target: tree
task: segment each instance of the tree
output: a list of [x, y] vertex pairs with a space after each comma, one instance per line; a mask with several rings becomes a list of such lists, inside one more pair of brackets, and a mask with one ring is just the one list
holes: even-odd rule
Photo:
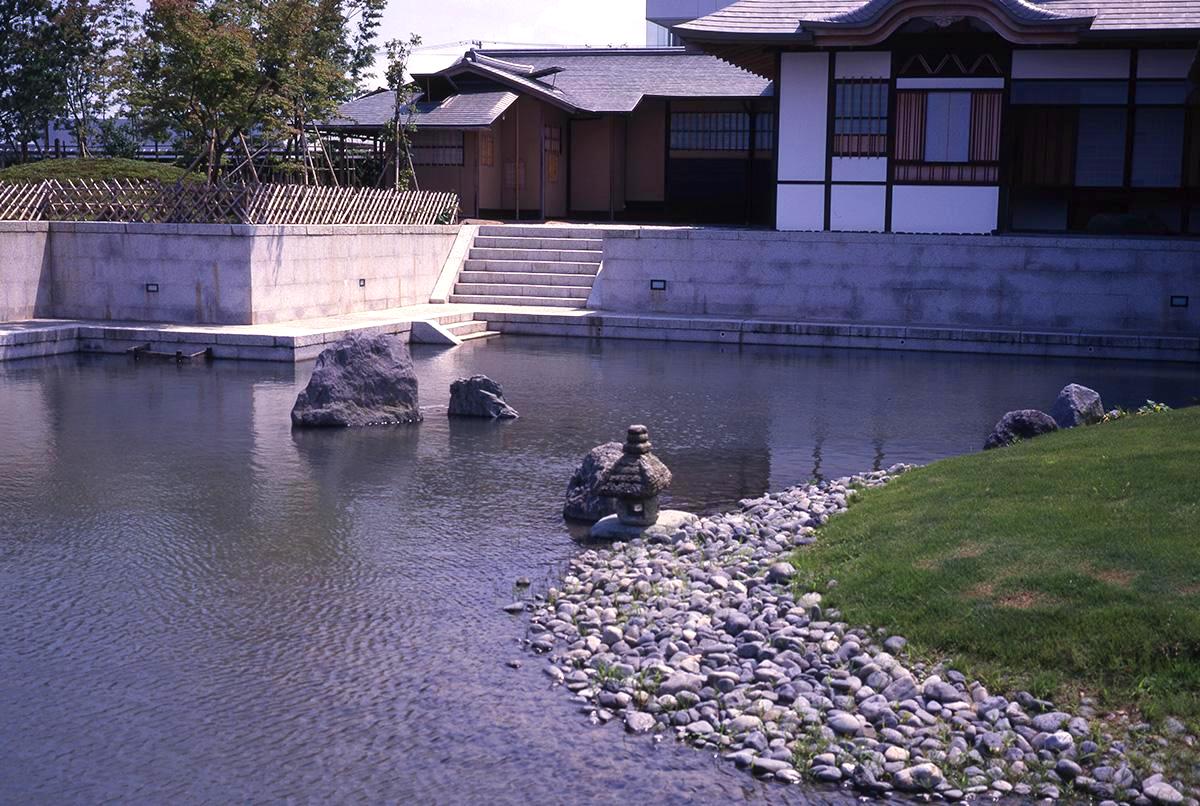
[[416, 186], [416, 176], [411, 156], [411, 133], [416, 130], [413, 121], [413, 106], [420, 93], [420, 88], [409, 76], [408, 63], [412, 53], [421, 43], [421, 37], [413, 33], [407, 41], [396, 39], [388, 41], [385, 45], [387, 57], [386, 82], [393, 95], [393, 115], [385, 133], [389, 145], [390, 155], [384, 174], [391, 168], [391, 186], [398, 191]]
[[134, 107], [158, 136], [173, 134], [185, 150], [205, 161], [210, 182], [221, 174], [223, 154], [239, 139], [255, 137], [268, 141], [287, 140], [293, 143], [301, 160], [308, 160], [306, 123], [329, 116], [350, 94], [375, 53], [373, 42], [384, 0], [152, 0], [144, 22], [145, 33], [134, 60], [135, 89], [131, 96]]
[[124, 107], [121, 89], [123, 85], [123, 48], [128, 46], [137, 19], [129, 0], [66, 0], [57, 18], [65, 108], [64, 123], [72, 129], [81, 157], [90, 156], [89, 141], [97, 129], [97, 121]]
[[61, 53], [59, 31], [55, 21], [59, 8], [50, 0], [0, 0], [0, 136], [23, 160], [27, 155], [29, 143], [36, 143], [61, 110], [64, 98], [64, 88], [58, 60]]
[[219, 175], [222, 154], [235, 134], [251, 129], [261, 118], [260, 107], [265, 108], [271, 101], [262, 97], [269, 92], [269, 83], [260, 76], [250, 18], [242, 4], [221, 0], [205, 4], [182, 0], [152, 0], [144, 19], [144, 35], [133, 58], [134, 85], [130, 96], [131, 104], [150, 131], [163, 140], [173, 136], [182, 149], [206, 163], [209, 181], [215, 181]]

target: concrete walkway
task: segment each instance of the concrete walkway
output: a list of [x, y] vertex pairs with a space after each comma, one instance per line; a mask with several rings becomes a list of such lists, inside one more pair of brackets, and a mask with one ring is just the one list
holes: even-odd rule
[[[414, 322], [429, 321], [445, 326], [478, 319], [486, 320], [478, 306], [451, 304], [428, 304], [408, 307], [260, 325], [201, 325], [85, 320], [38, 319], [0, 324], [0, 361], [77, 352], [122, 353], [133, 347], [148, 345], [156, 351], [190, 353], [212, 348], [214, 358], [295, 362], [314, 358], [328, 345], [353, 332], [376, 333], [409, 333]], [[509, 311], [538, 314], [562, 314], [564, 309], [521, 306], [488, 306], [486, 313], [505, 313]], [[579, 316], [586, 311], [568, 311]]]
[[1057, 331], [992, 330], [955, 327], [915, 327], [898, 324], [847, 324], [655, 314], [641, 314], [531, 306], [432, 304], [264, 325], [188, 325], [90, 321], [36, 320], [0, 324], [0, 361], [80, 351], [114, 353], [149, 344], [155, 351], [194, 353], [211, 347], [215, 358], [293, 362], [312, 359], [328, 345], [355, 331], [370, 333], [409, 333], [414, 322], [429, 321], [445, 326], [468, 321], [486, 322], [488, 330], [502, 333], [585, 338], [611, 338], [777, 346], [935, 351], [1200, 362], [1200, 338], [1123, 334], [1099, 334]]

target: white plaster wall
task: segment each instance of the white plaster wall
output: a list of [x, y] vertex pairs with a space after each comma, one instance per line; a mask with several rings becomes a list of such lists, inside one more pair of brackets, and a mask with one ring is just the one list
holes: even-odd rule
[[999, 189], [995, 187], [955, 186], [898, 186], [893, 187], [892, 230], [898, 233], [990, 233], [997, 229]]
[[1138, 51], [1138, 61], [1137, 70], [1139, 78], [1164, 79], [1175, 79], [1186, 78], [1195, 57], [1195, 50], [1164, 50], [1142, 49]]
[[1012, 79], [1120, 79], [1129, 77], [1130, 55], [1129, 50], [1017, 50], [1013, 52]]
[[885, 227], [886, 187], [865, 185], [840, 185], [834, 184], [831, 190], [831, 203], [830, 226], [833, 231], [854, 232], [883, 232]]
[[829, 55], [825, 53], [783, 53], [781, 59], [781, 76], [777, 86], [780, 94], [780, 132], [778, 150], [778, 180], [823, 181], [826, 177], [826, 136], [828, 107]]
[[[1200, 242], [1178, 239], [1137, 239], [761, 232], [738, 230], [677, 230], [644, 228], [609, 232], [605, 237], [604, 264], [588, 306], [614, 312], [708, 315], [772, 321], [977, 327], [981, 328], [1200, 336], [1200, 306], [1170, 309], [1170, 295], [1200, 296]], [[650, 278], [667, 280], [666, 291], [649, 291]]]
[[885, 183], [887, 178], [888, 159], [884, 157], [834, 157], [832, 161], [832, 181], [859, 182], [864, 181]]
[[48, 227], [45, 223], [0, 222], [0, 322], [20, 321], [40, 316], [48, 316], [48, 262], [47, 251]]
[[825, 186], [821, 184], [803, 184], [799, 185], [782, 184], [778, 185], [777, 203], [777, 229], [784, 231], [820, 231], [824, 229]]
[[890, 78], [891, 72], [891, 51], [847, 51], [837, 53], [835, 61], [835, 78]]

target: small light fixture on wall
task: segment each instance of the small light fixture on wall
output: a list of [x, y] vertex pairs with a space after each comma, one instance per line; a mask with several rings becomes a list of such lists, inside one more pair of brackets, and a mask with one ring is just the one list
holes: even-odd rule
[[650, 289], [653, 291], [665, 291], [667, 288], [667, 280], [653, 279], [650, 282]]
[[159, 293], [160, 288], [158, 283], [145, 283], [145, 289], [146, 293]]
[[361, 288], [365, 288], [366, 284], [366, 279], [361, 277], [358, 281], [358, 286]]
[[1189, 307], [1190, 298], [1187, 296], [1176, 295], [1170, 297], [1170, 306], [1173, 308], [1185, 308]]

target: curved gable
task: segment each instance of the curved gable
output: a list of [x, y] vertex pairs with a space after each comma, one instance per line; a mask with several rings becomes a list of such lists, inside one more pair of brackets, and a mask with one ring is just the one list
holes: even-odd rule
[[914, 20], [928, 20], [947, 24], [965, 18], [978, 20], [1009, 41], [1020, 44], [1057, 44], [1077, 41], [1079, 33], [1088, 29], [1096, 18], [1094, 14], [1071, 14], [1056, 12], [1023, 0], [952, 0], [868, 0], [854, 8], [820, 18], [805, 20], [804, 27], [813, 33], [814, 44], [837, 45], [875, 45], [885, 40], [907, 23]]

